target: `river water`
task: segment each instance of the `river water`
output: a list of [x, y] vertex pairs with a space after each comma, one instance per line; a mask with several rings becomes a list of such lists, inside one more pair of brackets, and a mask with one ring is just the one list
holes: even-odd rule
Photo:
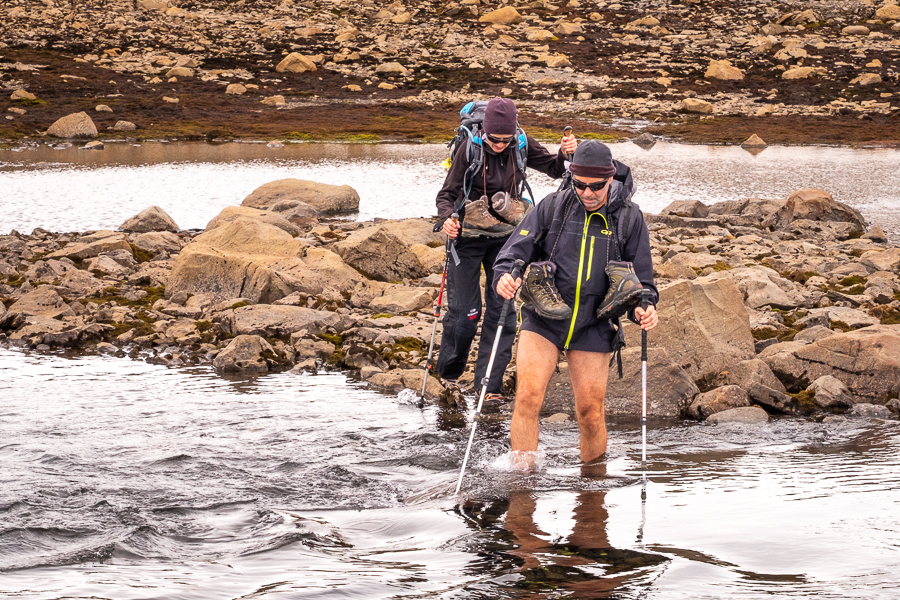
[[[357, 190], [362, 200], [356, 219], [427, 217], [435, 213], [434, 198], [447, 172], [439, 164], [447, 156], [444, 144], [289, 144], [275, 149], [263, 144], [241, 143], [210, 144], [202, 143], [109, 143], [103, 151], [86, 151], [73, 147], [59, 151], [48, 146], [0, 150], [0, 233], [15, 229], [29, 234], [35, 226], [58, 232], [118, 228], [125, 220], [151, 205], [160, 205], [184, 229], [202, 228], [226, 206], [238, 204], [259, 185], [282, 178], [308, 179], [330, 184], [349, 184]], [[645, 211], [656, 213], [674, 200], [696, 199], [708, 204], [747, 197], [784, 198], [797, 189], [812, 187], [827, 190], [836, 199], [860, 210], [870, 223], [880, 225], [897, 244], [900, 240], [900, 150], [817, 147], [770, 147], [755, 156], [739, 147], [687, 145], [659, 142], [648, 151], [625, 141], [611, 145], [615, 157], [631, 166], [639, 189], [635, 199]], [[553, 181], [532, 171], [528, 179], [538, 199], [557, 188]]]
[[787, 418], [756, 426], [712, 426], [671, 422], [650, 423], [647, 503], [640, 500], [640, 436], [635, 422], [612, 423], [608, 459], [588, 473], [578, 465], [576, 424], [542, 425], [543, 466], [529, 476], [508, 469], [505, 423], [480, 427], [461, 499], [451, 497], [469, 430], [463, 415], [433, 406], [421, 410], [337, 373], [301, 374], [287, 372], [256, 378], [225, 379], [204, 366], [174, 369], [111, 357], [50, 355], [0, 349], [0, 597], [37, 599], [468, 598], [895, 598], [900, 591], [900, 423], [860, 420], [817, 423]]
[[[579, 464], [577, 424], [542, 424], [540, 468], [528, 476], [509, 469], [507, 423], [480, 426], [461, 499], [452, 496], [468, 435], [470, 414], [429, 405], [421, 411], [394, 395], [379, 393], [340, 373], [221, 377], [208, 367], [169, 368], [121, 358], [43, 353], [0, 348], [0, 598], [46, 599], [441, 598], [609, 598], [629, 599], [896, 598], [900, 592], [900, 422], [834, 419], [824, 424], [786, 418], [755, 427], [650, 421], [647, 502], [641, 503], [640, 434], [635, 421], [611, 422], [610, 449], [603, 463], [585, 470]], [[397, 145], [381, 146], [145, 143], [140, 146], [110, 143], [102, 153], [72, 149], [0, 150], [0, 232], [40, 227], [61, 232], [114, 227], [151, 204], [161, 205], [184, 228], [197, 228], [268, 180], [292, 177], [351, 184], [362, 196], [359, 218], [429, 216], [442, 176], [443, 146]], [[785, 197], [796, 188], [821, 186], [899, 239], [897, 151], [820, 148], [770, 148], [755, 157], [737, 148], [658, 144], [649, 152], [627, 143], [613, 145], [614, 154], [634, 167], [640, 190], [636, 200], [653, 213], [675, 199], [696, 198], [708, 203], [748, 196]], [[548, 179], [531, 178], [538, 196], [555, 188]]]

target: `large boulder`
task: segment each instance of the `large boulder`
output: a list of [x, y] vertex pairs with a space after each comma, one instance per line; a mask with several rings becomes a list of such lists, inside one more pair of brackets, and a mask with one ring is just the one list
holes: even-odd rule
[[177, 235], [168, 231], [153, 231], [151, 232], [143, 233], [135, 237], [134, 241], [134, 245], [139, 248], [158, 254], [162, 251], [172, 254], [176, 254], [181, 250], [182, 244], [181, 238]]
[[372, 278], [387, 281], [397, 281], [407, 278], [418, 278], [428, 274], [428, 270], [406, 244], [394, 235], [384, 225], [376, 225], [357, 230], [345, 239], [333, 245], [334, 250], [342, 257], [344, 261]]
[[135, 216], [127, 220], [121, 225], [120, 229], [127, 232], [142, 233], [158, 231], [166, 231], [176, 233], [180, 230], [175, 222], [162, 208], [154, 205], [142, 211]]
[[312, 59], [295, 52], [286, 56], [276, 67], [277, 72], [301, 73], [306, 72], [314, 72], [318, 69]]
[[213, 364], [216, 369], [227, 372], [268, 372], [277, 354], [275, 350], [268, 342], [257, 335], [241, 335], [234, 338], [225, 349], [214, 358]]
[[789, 281], [782, 278], [774, 270], [760, 266], [755, 266], [748, 268], [739, 268], [725, 272], [724, 275], [732, 279], [743, 295], [745, 304], [749, 307], [755, 309], [765, 306], [782, 309], [792, 309], [802, 304], [803, 298], [801, 294], [793, 289], [793, 284]]
[[244, 206], [227, 206], [205, 226], [205, 231], [210, 231], [235, 220], [243, 217], [252, 218], [279, 228], [294, 237], [299, 236], [299, 229], [284, 216], [279, 214]]
[[[700, 391], [685, 371], [669, 359], [668, 353], [663, 348], [649, 348], [647, 374], [647, 412], [651, 417], [677, 417]], [[640, 347], [630, 347], [623, 350], [623, 378], [619, 380], [615, 366], [610, 369], [605, 403], [606, 415], [640, 416], [642, 409], [641, 370]], [[575, 414], [574, 399], [567, 363], [560, 363], [559, 373], [555, 373], [549, 382], [541, 410], [542, 416], [560, 413]]]
[[725, 384], [738, 386], [745, 390], [752, 401], [771, 410], [791, 414], [801, 412], [797, 402], [793, 397], [787, 394], [784, 386], [763, 360], [756, 358], [742, 361], [720, 374]]
[[821, 377], [831, 375], [843, 383], [858, 401], [884, 404], [891, 397], [897, 397], [900, 391], [900, 325], [874, 325], [860, 329], [833, 335], [809, 344], [790, 347], [763, 358], [775, 374], [785, 385], [789, 391], [800, 392]]
[[842, 203], [834, 201], [831, 195], [822, 190], [814, 189], [801, 189], [792, 194], [782, 207], [763, 221], [763, 226], [773, 226], [777, 228], [784, 228], [789, 226], [791, 222], [798, 220], [848, 222], [855, 226], [854, 231], [861, 233], [865, 231], [866, 221], [858, 211]]
[[293, 333], [306, 329], [315, 324], [315, 329], [323, 329], [340, 321], [341, 317], [333, 312], [316, 310], [304, 307], [284, 305], [255, 305], [236, 308], [222, 318], [222, 325], [225, 330], [233, 335], [287, 336]]
[[375, 312], [397, 314], [414, 311], [430, 306], [434, 299], [434, 290], [429, 288], [417, 288], [398, 286], [391, 286], [383, 295], [373, 298], [368, 307]]
[[[729, 278], [718, 276], [708, 276], [689, 281], [680, 280], [659, 287], [660, 299], [657, 308], [660, 320], [659, 325], [648, 335], [650, 346], [665, 348], [670, 358], [695, 380], [716, 375], [730, 366], [755, 356], [755, 346], [750, 327], [749, 317], [740, 290]], [[626, 343], [631, 347], [640, 347], [640, 328], [627, 321], [625, 325]]]
[[683, 217], [688, 217], [707, 218], [710, 212], [709, 209], [705, 204], [698, 200], [678, 200], [671, 203], [659, 212], [660, 215], [675, 215]]
[[62, 138], [92, 138], [98, 136], [98, 130], [88, 114], [82, 111], [82, 112], [71, 114], [61, 118], [54, 122], [47, 131], [47, 135]]
[[65, 246], [61, 249], [49, 254], [47, 258], [73, 257], [82, 260], [118, 250], [123, 250], [132, 253], [131, 245], [124, 233], [103, 230], [86, 234]]
[[900, 273], [900, 248], [895, 247], [884, 250], [872, 250], [864, 253], [860, 258], [860, 262], [864, 265], [876, 271], [890, 271], [896, 273]]
[[198, 236], [180, 252], [169, 277], [166, 292], [168, 297], [182, 291], [193, 294], [209, 293], [218, 301], [242, 297], [255, 302], [270, 303], [297, 291], [309, 294], [321, 294], [325, 289], [351, 290], [363, 278], [333, 253], [321, 248], [309, 248], [305, 242], [296, 239], [281, 229], [257, 219], [242, 217]]
[[54, 319], [69, 316], [75, 316], [74, 312], [52, 286], [40, 286], [25, 294], [9, 307], [7, 320], [12, 320], [13, 316], [17, 314], [28, 316], [39, 316]]
[[265, 210], [283, 200], [296, 200], [309, 205], [323, 213], [350, 213], [358, 211], [360, 199], [358, 193], [351, 187], [347, 185], [337, 186], [296, 179], [283, 179], [264, 184], [255, 190], [243, 200], [242, 205]]
[[750, 398], [745, 390], [736, 385], [726, 385], [708, 392], [697, 395], [684, 412], [685, 417], [702, 420], [716, 413], [731, 409], [751, 406]]
[[850, 407], [855, 403], [847, 387], [838, 379], [830, 375], [826, 375], [817, 379], [808, 387], [806, 391], [813, 395], [813, 400], [816, 405], [825, 409], [845, 409]]
[[508, 6], [486, 13], [479, 18], [479, 22], [503, 25], [510, 25], [519, 23], [523, 21], [522, 15], [512, 6]]

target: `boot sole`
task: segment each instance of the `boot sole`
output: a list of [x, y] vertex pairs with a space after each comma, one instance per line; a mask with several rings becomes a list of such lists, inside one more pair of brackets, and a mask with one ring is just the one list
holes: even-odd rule
[[642, 288], [638, 288], [628, 293], [623, 300], [610, 307], [605, 310], [598, 310], [597, 314], [597, 318], [602, 319], [616, 319], [627, 313], [630, 309], [635, 307], [639, 304]]

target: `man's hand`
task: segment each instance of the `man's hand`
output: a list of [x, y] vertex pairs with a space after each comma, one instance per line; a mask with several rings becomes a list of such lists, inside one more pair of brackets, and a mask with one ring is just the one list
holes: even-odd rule
[[443, 233], [452, 239], [457, 237], [458, 234], [461, 227], [458, 221], [449, 218], [444, 221], [442, 228]]
[[[635, 317], [640, 320], [641, 329], [649, 331], [657, 325], [659, 320], [657, 312], [654, 306], [650, 305], [646, 311], [640, 307], [635, 307]], [[499, 292], [499, 285], [498, 290]]]
[[561, 143], [561, 150], [565, 156], [572, 156], [577, 148], [577, 141], [574, 135], [569, 135], [562, 138]]
[[520, 278], [513, 280], [512, 276], [508, 273], [505, 273], [500, 279], [497, 285], [497, 293], [506, 300], [512, 299], [515, 295], [516, 291], [522, 283], [522, 279]]

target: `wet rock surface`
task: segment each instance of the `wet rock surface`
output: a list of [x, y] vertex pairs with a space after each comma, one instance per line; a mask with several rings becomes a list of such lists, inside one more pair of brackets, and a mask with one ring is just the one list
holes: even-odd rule
[[[756, 133], [768, 143], [880, 143], [900, 140], [897, 62], [900, 36], [896, 6], [879, 2], [763, 1], [750, 4], [676, 1], [617, 3], [494, 1], [435, 3], [409, 0], [383, 5], [374, 2], [257, 0], [238, 3], [210, 0], [169, 3], [125, 0], [82, 2], [11, 0], [0, 8], [0, 83], [6, 90], [4, 108], [25, 109], [0, 122], [1, 137], [18, 138], [47, 130], [57, 119], [86, 110], [82, 98], [99, 99], [111, 112], [91, 112], [97, 129], [109, 135], [214, 138], [271, 136], [280, 138], [315, 139], [361, 136], [385, 139], [447, 137], [459, 106], [478, 96], [507, 95], [523, 106], [523, 124], [535, 132], [557, 132], [574, 119], [582, 132], [626, 136], [614, 118], [630, 120], [653, 134], [694, 141], [742, 143]], [[115, 129], [120, 120], [136, 127]]]

